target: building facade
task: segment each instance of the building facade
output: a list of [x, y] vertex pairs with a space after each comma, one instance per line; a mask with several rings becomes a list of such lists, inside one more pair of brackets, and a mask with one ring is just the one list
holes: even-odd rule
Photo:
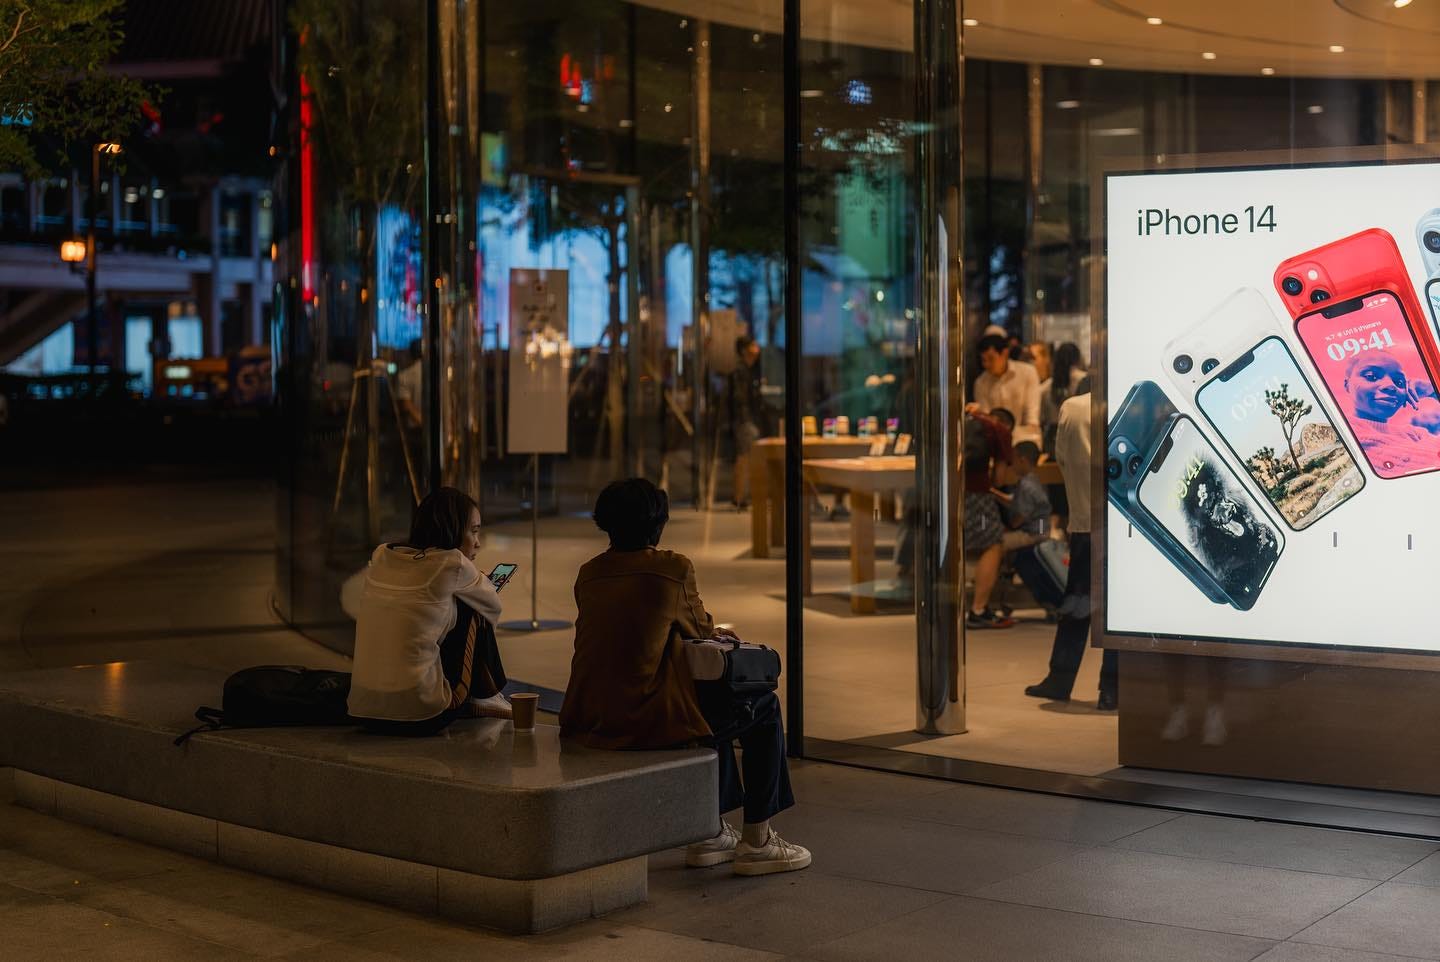
[[[1425, 46], [1440, 22], [1428, 6], [1366, 0], [1284, 6], [1157, 4], [803, 0], [495, 3], [429, 0], [423, 17], [397, 0], [293, 0], [276, 84], [286, 92], [276, 214], [272, 343], [285, 430], [276, 598], [287, 621], [344, 650], [350, 633], [342, 592], [379, 541], [403, 537], [413, 502], [436, 484], [458, 485], [480, 498], [494, 560], [527, 563], [506, 602], [522, 621], [574, 618], [569, 588], [579, 562], [603, 549], [585, 516], [606, 481], [641, 474], [666, 487], [673, 506], [667, 544], [693, 556], [709, 607], [786, 653], [787, 718], [796, 753], [966, 779], [1137, 798], [1149, 790], [1140, 770], [1435, 792], [1440, 786], [1410, 732], [1430, 719], [1439, 682], [1424, 610], [1424, 553], [1440, 541], [1425, 511], [1440, 360], [1429, 282], [1440, 263], [1440, 173], [1428, 146], [1439, 124]], [[570, 637], [562, 631], [507, 633], [502, 643], [515, 678], [563, 690]], [[994, 449], [992, 471], [969, 472], [970, 404], [1011, 409], [1022, 468]], [[1069, 700], [1026, 696], [1050, 672], [1055, 621], [1086, 651]], [[1031, 466], [1053, 509], [1020, 517], [1012, 499]], [[1089, 441], [1092, 467], [1065, 465], [1063, 430]], [[1060, 409], [1088, 386], [1088, 427], [1064, 426]], [[995, 404], [986, 379], [1035, 381]], [[1094, 579], [1061, 589], [1091, 547]], [[990, 552], [997, 526], [1034, 535]], [[1115, 683], [1092, 644], [1118, 653]]]

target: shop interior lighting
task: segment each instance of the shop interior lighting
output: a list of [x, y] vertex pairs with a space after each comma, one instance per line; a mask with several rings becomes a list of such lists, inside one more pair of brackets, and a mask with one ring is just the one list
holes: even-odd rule
[[1066, 110], [1075, 109], [1080, 106], [1080, 102], [1078, 100], [1069, 99], [1059, 101], [1055, 104], [1058, 109]]
[[1150, 25], [1155, 26], [1163, 25], [1164, 22], [1162, 18], [1158, 17], [1148, 17], [1146, 22]]
[[1313, 104], [1306, 107], [1306, 111], [1308, 114], [1315, 115], [1321, 114], [1325, 111], [1323, 105]]
[[968, 27], [976, 27], [980, 25], [980, 23], [977, 19], [969, 18], [962, 19], [963, 26]]
[[823, 96], [823, 91], [818, 89], [810, 88], [800, 90], [799, 97], [807, 99], [814, 99]]
[[1333, 44], [1328, 47], [1330, 53], [1338, 54], [1345, 52], [1345, 47], [1340, 44]]
[[1265, 76], [1273, 76], [1275, 73], [1275, 68], [1267, 66], [1261, 68], [1261, 73]]
[[1089, 65], [1097, 67], [1103, 66], [1104, 62], [1102, 58], [1094, 57], [1089, 59]]
[[1400, 9], [1408, 6], [1411, 2], [1411, 0], [1393, 0], [1393, 5], [1396, 9]]
[[1217, 57], [1217, 53], [1210, 51], [1206, 51], [1202, 53], [1202, 58], [1208, 61], [1214, 61]]

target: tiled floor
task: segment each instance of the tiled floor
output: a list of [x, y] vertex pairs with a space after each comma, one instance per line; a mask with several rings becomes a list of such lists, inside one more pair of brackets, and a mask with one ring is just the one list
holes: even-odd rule
[[525, 938], [503, 936], [303, 888], [153, 848], [10, 806], [0, 808], [0, 956], [21, 959], [207, 959], [282, 958], [316, 960], [460, 959], [689, 960], [1239, 960], [1342, 962], [1404, 958], [1440, 959], [1440, 934], [1433, 922], [1440, 905], [1440, 843], [1223, 819], [1032, 795], [806, 763], [793, 770], [800, 805], [776, 821], [787, 835], [814, 848], [815, 864], [805, 872], [759, 879], [734, 878], [726, 868], [687, 870], [678, 851], [651, 857], [650, 902], [549, 935]]

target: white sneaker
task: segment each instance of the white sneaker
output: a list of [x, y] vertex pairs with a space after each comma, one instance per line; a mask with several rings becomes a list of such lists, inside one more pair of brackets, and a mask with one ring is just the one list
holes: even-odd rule
[[810, 866], [812, 859], [811, 853], [803, 847], [784, 841], [772, 828], [765, 845], [756, 847], [740, 841], [735, 852], [733, 870], [736, 875], [755, 876], [800, 870]]
[[720, 833], [712, 839], [688, 845], [686, 851], [686, 865], [690, 867], [708, 867], [731, 861], [735, 858], [737, 846], [742, 834], [722, 819]]
[[470, 715], [474, 717], [512, 719], [512, 710], [509, 702], [503, 694], [498, 693], [487, 698], [469, 698]]

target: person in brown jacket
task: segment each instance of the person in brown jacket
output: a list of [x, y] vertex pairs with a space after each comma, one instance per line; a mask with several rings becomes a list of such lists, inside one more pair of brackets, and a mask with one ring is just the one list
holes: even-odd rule
[[[699, 597], [693, 564], [683, 555], [656, 547], [668, 519], [668, 496], [645, 479], [634, 478], [609, 484], [596, 501], [593, 520], [610, 538], [610, 548], [581, 566], [574, 588], [578, 610], [572, 668], [560, 717], [561, 735], [600, 749], [658, 749], [700, 744], [716, 748], [719, 766], [719, 807], [721, 815], [743, 807], [743, 830], [738, 831], [722, 818], [720, 835], [687, 848], [687, 865], [700, 868], [732, 861], [735, 874], [758, 875], [803, 869], [812, 859], [805, 848], [785, 841], [770, 827], [770, 818], [795, 804], [789, 778], [779, 701], [774, 692], [742, 698], [698, 694], [682, 647], [688, 639], [735, 635], [716, 626]], [[734, 741], [743, 748], [743, 776], [734, 754]]]

